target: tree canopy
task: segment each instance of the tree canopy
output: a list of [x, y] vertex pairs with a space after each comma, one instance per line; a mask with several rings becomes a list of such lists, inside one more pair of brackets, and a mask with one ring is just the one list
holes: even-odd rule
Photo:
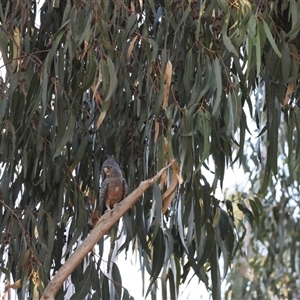
[[[15, 1], [5, 0], [0, 4], [0, 49], [6, 74], [0, 81], [0, 162], [1, 166], [0, 221], [0, 270], [5, 276], [7, 288], [16, 288], [19, 298], [39, 298], [53, 276], [75, 249], [90, 232], [98, 203], [102, 164], [107, 155], [114, 155], [122, 169], [131, 191], [175, 159], [171, 167], [143, 195], [123, 217], [118, 232], [110, 233], [111, 251], [137, 254], [141, 267], [141, 276], [150, 275], [150, 282], [144, 282], [143, 291], [154, 299], [158, 296], [158, 281], [162, 287], [160, 291], [163, 298], [176, 299], [182, 284], [191, 272], [204, 283], [214, 299], [221, 299], [221, 282], [224, 276], [228, 282], [224, 297], [230, 299], [274, 298], [289, 299], [299, 296], [299, 187], [300, 135], [299, 86], [300, 5], [297, 1], [271, 0], [196, 0], [136, 1], [44, 0], [39, 11], [37, 0]], [[103, 254], [107, 245], [101, 238], [95, 249], [73, 272], [68, 282], [73, 292], [72, 298], [105, 299], [130, 299], [129, 291], [123, 286], [119, 267]], [[244, 168], [248, 188], [219, 198], [215, 194], [217, 189], [222, 187], [229, 168]], [[65, 285], [56, 296], [63, 297], [69, 289]], [[123, 239], [123, 244], [115, 243], [120, 235]]]

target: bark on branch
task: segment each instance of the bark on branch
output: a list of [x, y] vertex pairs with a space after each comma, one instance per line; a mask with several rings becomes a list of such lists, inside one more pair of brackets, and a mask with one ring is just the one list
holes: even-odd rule
[[45, 289], [42, 295], [41, 300], [54, 300], [56, 294], [64, 282], [68, 277], [76, 268], [84, 258], [93, 248], [98, 241], [109, 231], [113, 224], [117, 222], [125, 213], [139, 198], [146, 190], [154, 184], [169, 167], [173, 164], [175, 160], [173, 160], [170, 164], [163, 168], [152, 178], [146, 180], [140, 183], [139, 187], [130, 194], [118, 205], [114, 207], [112, 214], [108, 213], [104, 214], [99, 220], [94, 228], [83, 242], [67, 260], [54, 276]]

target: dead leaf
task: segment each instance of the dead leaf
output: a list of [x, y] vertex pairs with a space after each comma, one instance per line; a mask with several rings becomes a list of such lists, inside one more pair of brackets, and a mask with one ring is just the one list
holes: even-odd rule
[[167, 182], [167, 173], [166, 172], [162, 174], [160, 182], [160, 187], [161, 191], [162, 191]]
[[103, 110], [100, 115], [97, 121], [96, 125], [96, 129], [98, 129], [101, 125], [104, 120], [107, 113], [107, 110]]
[[171, 61], [168, 61], [165, 70], [164, 79], [164, 83], [163, 100], [162, 109], [164, 109], [167, 107], [169, 96], [170, 87], [171, 83], [172, 75], [172, 65]]
[[98, 88], [100, 85], [102, 81], [102, 75], [100, 65], [99, 68], [99, 74], [98, 79], [96, 85], [93, 84], [92, 86], [93, 94], [93, 98], [95, 98], [96, 99], [98, 103], [102, 105], [103, 103], [103, 101], [99, 93], [98, 92]]
[[154, 131], [155, 129], [154, 138], [154, 139], [155, 144], [158, 138], [159, 132], [159, 123], [156, 119], [155, 121], [155, 126]]
[[288, 103], [290, 99], [290, 95], [292, 94], [294, 90], [294, 86], [293, 82], [292, 82], [288, 84], [284, 100], [283, 101], [283, 106], [286, 106]]
[[143, 0], [139, 0], [140, 9], [142, 12], [143, 8]]
[[102, 105], [103, 104], [103, 100], [98, 91], [97, 90], [96, 86], [95, 85], [91, 85], [91, 88], [93, 92], [93, 98], [95, 98], [98, 104]]
[[23, 261], [22, 266], [24, 269], [29, 270], [31, 266], [31, 255], [32, 257], [31, 250], [29, 249], [27, 249], [25, 253]]
[[84, 49], [82, 54], [80, 58], [81, 60], [82, 62], [85, 57], [89, 48], [90, 48], [89, 42], [85, 39], [84, 42]]
[[17, 289], [21, 288], [21, 281], [20, 279], [16, 281], [12, 284], [10, 285], [8, 285], [5, 289], [6, 291], [11, 288], [16, 290]]
[[175, 196], [177, 186], [183, 182], [183, 181], [179, 173], [179, 169], [180, 170], [177, 162], [174, 162], [172, 165], [172, 173], [171, 180], [170, 184], [168, 188], [164, 193], [162, 197], [163, 202], [162, 213], [165, 214], [165, 213], [170, 206], [171, 203]]
[[132, 52], [134, 48], [135, 43], [138, 37], [138, 35], [136, 35], [130, 42], [130, 44], [128, 48], [127, 55], [127, 60], [129, 60], [131, 56]]
[[135, 14], [135, 1], [131, 1], [130, 4], [131, 14]]

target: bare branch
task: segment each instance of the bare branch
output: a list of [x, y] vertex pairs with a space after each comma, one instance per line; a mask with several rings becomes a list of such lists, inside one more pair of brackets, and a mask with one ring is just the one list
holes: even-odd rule
[[154, 177], [144, 181], [140, 183], [139, 187], [130, 194], [118, 205], [114, 207], [112, 214], [108, 213], [105, 214], [100, 218], [95, 227], [83, 242], [67, 260], [65, 263], [58, 271], [49, 283], [45, 289], [41, 298], [41, 300], [54, 300], [57, 292], [68, 277], [75, 269], [88, 253], [92, 250], [95, 245], [110, 229], [121, 217], [133, 205], [146, 190], [154, 184], [169, 167], [173, 164], [175, 160], [173, 160], [170, 164], [160, 170]]

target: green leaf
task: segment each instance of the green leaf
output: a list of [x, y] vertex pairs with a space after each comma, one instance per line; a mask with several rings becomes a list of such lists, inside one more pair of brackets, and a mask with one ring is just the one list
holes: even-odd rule
[[148, 40], [150, 44], [150, 53], [149, 57], [151, 61], [152, 62], [153, 62], [157, 59], [158, 51], [158, 47], [157, 42], [153, 39], [149, 38]]
[[257, 77], [259, 76], [261, 70], [261, 66], [262, 50], [261, 40], [259, 26], [256, 31], [255, 41], [256, 57], [256, 61]]
[[103, 273], [101, 271], [102, 282], [101, 289], [102, 295], [102, 299], [110, 299], [109, 285], [107, 276]]
[[120, 272], [118, 267], [117, 264], [113, 263], [112, 266], [112, 277], [113, 283], [115, 290], [117, 299], [120, 299], [122, 294], [122, 281]]
[[194, 66], [195, 60], [194, 62], [193, 48], [191, 48], [187, 53], [185, 60], [186, 60], [185, 63], [186, 67], [184, 71], [183, 81], [183, 85], [187, 95], [190, 94], [191, 88], [191, 81], [193, 77], [195, 65]]
[[189, 4], [182, 15], [181, 19], [180, 20], [176, 25], [176, 28], [174, 28], [175, 34], [178, 30], [186, 20], [189, 15], [191, 11], [191, 8]]
[[54, 247], [54, 243], [55, 229], [53, 220], [49, 214], [46, 214], [47, 224], [48, 233], [47, 244], [47, 250], [46, 255], [44, 261], [45, 267], [46, 269], [50, 268], [51, 264], [52, 252]]
[[168, 273], [169, 287], [170, 295], [170, 299], [174, 299], [178, 298], [176, 296], [177, 292], [176, 294], [176, 288], [174, 275], [172, 269], [169, 268]]
[[298, 33], [299, 33], [300, 23], [300, 19], [298, 18], [296, 23], [292, 26], [291, 25], [291, 30], [287, 33], [284, 35], [284, 39], [290, 38], [290, 40], [291, 40], [295, 39]]
[[221, 9], [221, 10], [226, 12], [227, 10], [228, 12], [228, 4], [226, 0], [217, 0], [218, 5]]
[[255, 38], [257, 35], [256, 24], [257, 26], [257, 19], [255, 15], [250, 15], [247, 25], [249, 26], [247, 26], [248, 36], [251, 38]]
[[268, 167], [277, 175], [278, 157], [278, 130], [280, 123], [281, 108], [277, 97], [276, 98], [274, 89], [272, 89], [270, 85], [267, 92], [268, 94], [267, 108], [268, 106], [267, 123], [268, 128], [267, 135], [267, 139], [269, 143], [267, 154], [268, 155], [267, 160]]
[[218, 257], [217, 250], [217, 246], [215, 245], [212, 250], [212, 253], [210, 257], [211, 270], [212, 284], [212, 296], [214, 300], [221, 300], [221, 279], [219, 267]]
[[106, 59], [107, 59], [106, 61], [108, 69], [109, 80], [107, 92], [105, 97], [104, 102], [108, 101], [112, 95], [115, 90], [117, 86], [117, 78], [115, 68], [113, 63], [110, 57], [107, 56]]
[[75, 98], [78, 94], [80, 95], [88, 89], [91, 85], [95, 79], [96, 69], [97, 68], [94, 51], [90, 51], [87, 57], [86, 62], [86, 69], [82, 81], [78, 87], [78, 89], [74, 95]]
[[86, 295], [87, 295], [91, 288], [91, 275], [94, 264], [93, 263], [89, 263], [85, 271], [84, 271], [82, 280], [79, 282], [80, 288], [76, 293], [74, 293], [70, 299], [70, 300], [83, 299], [84, 299]]
[[73, 133], [75, 125], [75, 119], [74, 115], [71, 114], [67, 123], [67, 125], [66, 129], [63, 134], [62, 138], [58, 141], [57, 142], [56, 148], [53, 156], [52, 158], [53, 162], [55, 158], [60, 155], [65, 148], [67, 143], [67, 142], [71, 140], [73, 136]]
[[161, 225], [162, 207], [162, 200], [161, 191], [158, 185], [154, 183], [153, 188], [153, 203], [151, 211], [150, 220], [151, 223], [153, 219], [154, 224], [153, 231], [153, 239], [157, 238], [156, 237], [156, 235], [160, 229]]
[[84, 135], [82, 139], [80, 141], [79, 147], [75, 153], [74, 154], [74, 158], [72, 163], [70, 167], [70, 170], [73, 170], [79, 163], [83, 158], [86, 153], [86, 149], [88, 142], [88, 136], [86, 135]]
[[202, 255], [199, 257], [198, 264], [199, 268], [201, 268], [205, 263], [211, 255], [214, 247], [214, 229], [211, 224], [207, 222], [205, 225], [206, 233], [205, 243]]
[[218, 58], [216, 58], [213, 62], [213, 66], [215, 79], [216, 85], [216, 92], [215, 99], [213, 99], [212, 112], [212, 118], [217, 117], [218, 113], [219, 115], [221, 101], [222, 91], [222, 82], [221, 67], [220, 62]]
[[282, 53], [281, 62], [282, 71], [283, 83], [286, 84], [288, 83], [290, 77], [291, 61], [291, 56], [289, 46], [286, 42], [282, 43], [281, 52]]
[[253, 227], [253, 222], [255, 219], [253, 213], [244, 205], [240, 203], [237, 204], [239, 210], [242, 211], [249, 220], [252, 227]]
[[211, 117], [209, 112], [207, 111], [202, 110], [198, 113], [197, 118], [197, 128], [201, 133], [201, 134], [203, 137], [203, 152], [200, 158], [201, 158], [201, 163], [203, 163], [209, 156], [210, 152], [210, 148], [211, 142], [210, 144], [211, 126]]
[[280, 59], [282, 56], [282, 55], [279, 50], [276, 44], [271, 32], [267, 23], [262, 19], [264, 31], [274, 51], [278, 56]]
[[252, 213], [253, 211], [254, 219], [255, 221], [257, 226], [259, 227], [260, 221], [260, 213], [255, 201], [251, 200], [250, 198], [249, 201], [251, 207]]
[[152, 264], [151, 277], [156, 279], [159, 275], [161, 271], [162, 267], [164, 263], [165, 252], [165, 248], [164, 235], [161, 229], [160, 227], [154, 239], [153, 244], [152, 260]]
[[232, 43], [229, 37], [225, 34], [223, 34], [222, 38], [225, 46], [229, 52], [233, 53], [236, 57], [239, 57], [239, 55], [236, 49]]
[[124, 34], [126, 38], [130, 37], [135, 29], [135, 26], [134, 26], [137, 22], [137, 15], [133, 14], [132, 13], [128, 20], [124, 31]]
[[184, 228], [183, 223], [182, 216], [183, 210], [183, 206], [180, 200], [180, 202], [178, 206], [178, 212], [177, 216], [178, 218], [177, 223], [178, 221], [178, 231], [179, 235], [182, 245], [183, 246], [186, 253], [188, 253], [188, 249], [185, 242]]

